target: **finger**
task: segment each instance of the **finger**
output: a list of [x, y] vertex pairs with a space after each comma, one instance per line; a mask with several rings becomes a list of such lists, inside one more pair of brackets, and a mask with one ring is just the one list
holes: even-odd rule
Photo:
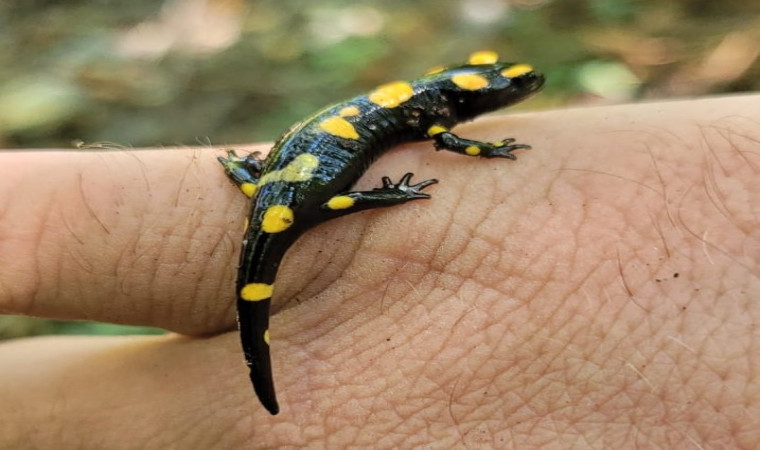
[[233, 188], [214, 159], [215, 153], [208, 149], [87, 152], [82, 151], [8, 152], [1, 155], [0, 202], [0, 311], [58, 318], [89, 319], [163, 327], [188, 333], [203, 333], [230, 327], [233, 323], [231, 286], [234, 277], [239, 235], [246, 208], [245, 198]]
[[[0, 344], [0, 360], [4, 361], [0, 393], [0, 448], [126, 448], [154, 448], [241, 448], [240, 442], [254, 437], [246, 427], [223, 434], [221, 443], [219, 430], [228, 430], [231, 424], [250, 421], [252, 416], [269, 416], [264, 411], [254, 414], [253, 402], [245, 376], [238, 376], [240, 357], [234, 332], [209, 339], [194, 339], [171, 335], [156, 337], [70, 337], [38, 338]], [[162, 444], [154, 440], [161, 435]]]

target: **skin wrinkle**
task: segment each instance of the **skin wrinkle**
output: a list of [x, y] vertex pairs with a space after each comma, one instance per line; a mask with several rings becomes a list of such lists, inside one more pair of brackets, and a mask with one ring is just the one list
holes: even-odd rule
[[[287, 286], [284, 290], [278, 291], [272, 307], [272, 316], [278, 314], [287, 309], [300, 307], [298, 302], [289, 307], [290, 301], [281, 302], [275, 300], [278, 298], [299, 298], [310, 292], [326, 292], [333, 287], [337, 281], [346, 278], [346, 272], [355, 265], [355, 258], [367, 247], [367, 243], [372, 241], [371, 233], [368, 228], [372, 212], [356, 213], [361, 221], [360, 225], [354, 226], [354, 230], [361, 238], [350, 240], [352, 247], [347, 251], [343, 245], [335, 245], [334, 241], [345, 242], [346, 231], [338, 233], [333, 229], [328, 232], [328, 238], [316, 239], [313, 233], [302, 237], [293, 245], [293, 252], [301, 251], [307, 251], [313, 248], [312, 253], [323, 257], [327, 254], [324, 249], [334, 250], [326, 259], [329, 265], [322, 265], [303, 283], [297, 291], [291, 291], [288, 280], [294, 278], [304, 279], [302, 275], [294, 275], [287, 271], [289, 250], [282, 263], [283, 268], [277, 276], [285, 282], [278, 281], [278, 286]], [[334, 224], [339, 226], [343, 219], [338, 219], [316, 227], [315, 232], [330, 230], [330, 226]], [[338, 257], [346, 254], [349, 258]], [[322, 281], [326, 278], [327, 282]], [[316, 287], [320, 288], [315, 291]]]
[[[193, 261], [189, 259], [189, 256], [196, 253], [210, 260], [210, 252], [205, 249], [209, 248], [209, 243], [213, 243], [211, 249], [215, 248], [217, 242], [224, 236], [223, 232], [214, 233], [214, 230], [207, 230], [204, 224], [192, 230], [187, 240], [188, 244], [188, 250], [184, 253], [184, 257], [181, 263], [174, 271], [173, 276], [179, 276], [187, 266], [192, 266]], [[196, 309], [203, 306], [203, 302], [199, 290], [194, 290], [188, 299], [189, 304], [189, 308]], [[201, 264], [200, 268], [197, 272], [193, 272], [191, 279], [202, 280], [210, 270], [214, 266], [210, 264], [206, 265]], [[173, 302], [168, 302], [168, 309], [166, 313], [168, 317], [174, 317], [175, 310], [173, 307]], [[210, 278], [214, 280], [218, 278], [214, 272], [210, 273]], [[218, 239], [214, 239], [214, 234], [218, 235]], [[192, 251], [196, 248], [198, 248], [197, 252]]]
[[187, 182], [187, 178], [191, 173], [196, 176], [196, 173], [199, 169], [197, 165], [197, 161], [198, 153], [196, 149], [193, 153], [193, 157], [188, 159], [185, 165], [177, 184], [177, 187], [175, 195], [174, 207], [178, 207], [180, 204], [180, 199], [182, 196], [183, 191], [185, 191], [184, 187]]
[[[251, 428], [242, 426], [242, 418], [234, 418], [228, 422], [223, 422], [213, 435], [205, 436], [197, 431], [203, 429], [203, 423], [208, 419], [200, 414], [196, 421], [189, 422], [184, 425], [186, 432], [181, 434], [187, 438], [185, 443], [179, 443], [178, 448], [191, 448], [195, 446], [202, 448], [211, 448], [215, 445], [220, 445], [226, 448], [240, 448], [245, 444], [243, 440], [238, 437], [242, 433], [234, 431], [237, 429], [243, 430]], [[238, 399], [228, 395], [222, 395], [222, 400], [221, 405], [231, 409], [240, 407]], [[168, 445], [154, 447], [157, 448], [168, 448], [174, 442], [169, 442]]]
[[[41, 289], [45, 283], [56, 286], [61, 284], [61, 280], [64, 279], [61, 275], [62, 266], [61, 261], [56, 261], [47, 257], [48, 255], [41, 254], [44, 240], [51, 234], [45, 225], [60, 207], [59, 202], [50, 202], [52, 204], [45, 208], [40, 225], [39, 233], [35, 242], [32, 246], [32, 250], [34, 255], [33, 272], [39, 275], [35, 277], [38, 281], [34, 289], [34, 295], [30, 297], [28, 308], [23, 312], [25, 313], [34, 311], [39, 300], [37, 294], [45, 289]], [[46, 276], [42, 277], [44, 262], [49, 260], [56, 264], [56, 267], [50, 269], [51, 277]], [[55, 292], [52, 297], [56, 300], [59, 294]], [[60, 248], [56, 248], [55, 250], [60, 253]]]
[[[407, 259], [404, 265], [407, 270], [403, 271], [395, 269], [400, 266], [398, 257], [388, 253], [382, 253], [381, 248], [373, 249], [366, 249], [361, 253], [370, 252], [364, 260], [390, 260], [386, 266], [391, 268], [392, 272], [378, 278], [377, 284], [364, 287], [356, 286], [352, 289], [347, 289], [338, 296], [343, 298], [340, 302], [347, 305], [359, 305], [376, 303], [361, 300], [365, 297], [372, 297], [374, 292], [378, 291], [377, 286], [402, 286], [394, 275], [400, 273], [412, 273], [408, 268], [412, 265], [423, 267], [427, 264], [423, 261], [417, 261]], [[337, 315], [325, 315], [323, 323], [311, 322], [299, 324], [300, 328], [311, 331], [303, 337], [302, 343], [312, 342], [320, 336], [325, 336], [333, 332], [343, 336], [353, 334], [356, 330], [352, 328], [347, 330], [343, 328], [354, 323], [358, 320], [354, 314], [343, 314]], [[402, 301], [395, 302], [396, 307], [406, 309], [412, 307], [417, 303]], [[335, 283], [331, 283], [331, 285], [323, 291], [325, 297], [339, 297], [330, 294]], [[350, 270], [357, 266], [363, 265], [352, 260], [352, 264], [345, 266]], [[378, 314], [369, 309], [362, 313], [374, 316]], [[350, 279], [358, 275], [344, 274], [344, 279]], [[344, 341], [335, 340], [336, 344]], [[299, 322], [304, 316], [299, 316]], [[389, 282], [396, 279], [396, 283]]]
[[[212, 249], [211, 256], [212, 264], [206, 267], [213, 265], [222, 269], [224, 273], [234, 273], [234, 267], [231, 260], [224, 256], [234, 253], [234, 244], [231, 236], [227, 233], [220, 234], [219, 239]], [[235, 317], [236, 313], [235, 301], [229, 300], [221, 303], [225, 305], [220, 308], [213, 308], [200, 302], [195, 307], [212, 317], [212, 321], [225, 328], [225, 323], [229, 323], [229, 317]], [[228, 286], [231, 282], [224, 277], [218, 277], [218, 281], [214, 286], [210, 288], [207, 296], [212, 296], [220, 299], [224, 299], [229, 290]], [[204, 280], [212, 279], [214, 274], [210, 270], [206, 269], [200, 278]], [[235, 328], [233, 325], [227, 325], [226, 328], [231, 330]], [[203, 295], [199, 291], [199, 297]]]
[[[73, 264], [76, 265], [81, 272], [85, 274], [90, 274], [94, 273], [94, 268], [92, 264], [88, 259], [84, 251], [84, 245], [80, 244], [79, 247], [70, 249], [69, 254], [70, 259]], [[72, 231], [68, 229], [68, 224], [67, 226], [67, 231], [72, 232]]]
[[138, 228], [138, 232], [135, 238], [131, 241], [129, 246], [124, 247], [116, 264], [117, 278], [124, 280], [122, 294], [127, 297], [131, 296], [131, 292], [137, 287], [138, 291], [144, 290], [147, 295], [154, 300], [148, 304], [147, 313], [148, 317], [158, 317], [157, 311], [162, 311], [162, 299], [155, 294], [156, 279], [159, 274], [159, 266], [164, 246], [156, 246], [144, 227], [145, 221], [140, 218]]
[[[381, 292], [379, 296], [378, 308], [378, 314], [382, 314], [386, 313], [387, 306], [386, 299], [392, 298], [391, 291], [393, 287], [393, 282], [386, 282], [384, 283], [376, 283], [372, 288], [367, 290], [367, 293], [375, 291]], [[409, 264], [405, 262], [399, 261], [400, 264], [397, 265], [397, 270], [393, 271], [388, 279], [392, 280], [396, 279], [398, 275], [400, 275], [409, 270]], [[413, 293], [418, 293], [419, 291], [411, 285], [408, 279], [404, 280], [409, 288], [415, 292]]]
[[[328, 356], [333, 356], [340, 360], [347, 360], [351, 359], [372, 361], [380, 358], [384, 355], [394, 350], [394, 348], [389, 348], [385, 342], [381, 341], [378, 345], [364, 348], [360, 347], [354, 347], [354, 342], [347, 342], [343, 345], [332, 348], [332, 353]], [[338, 378], [346, 378], [343, 381], [351, 382], [357, 374], [363, 373], [369, 367], [357, 368], [358, 372], [350, 374], [340, 375], [340, 371], [336, 372]], [[365, 325], [359, 324], [350, 329], [345, 331], [350, 331], [359, 336], [371, 336], [366, 331]], [[342, 334], [340, 330], [336, 330], [334, 334]], [[360, 338], [355, 341], [360, 341]]]
[[[569, 384], [572, 385], [574, 384]], [[546, 387], [548, 387], [547, 385]]]
[[[49, 214], [52, 200], [49, 196], [45, 203], [33, 205], [28, 202], [24, 192], [25, 183], [29, 184], [31, 177], [19, 171], [15, 171], [2, 181], [9, 184], [3, 186], [7, 191], [3, 197], [8, 199], [4, 206], [2, 238], [3, 250], [0, 254], [9, 255], [19, 254], [21, 250], [27, 250], [27, 259], [22, 259], [23, 263], [30, 266], [21, 277], [14, 277], [7, 282], [3, 284], [3, 309], [9, 312], [26, 314], [34, 310], [34, 301], [39, 295], [41, 279], [37, 256], [46, 216]], [[5, 221], [18, 215], [30, 214], [30, 208], [38, 208], [42, 213], [40, 218], [22, 229], [9, 225], [5, 225]]]
[[[213, 253], [224, 237], [225, 229], [218, 228], [219, 239], [215, 241], [208, 239], [208, 233], [214, 234], [215, 226], [209, 230], [205, 224], [207, 215], [194, 213], [199, 211], [202, 194], [201, 190], [185, 187], [190, 178], [197, 179], [196, 151], [183, 167], [181, 177], [175, 189], [172, 203], [175, 208], [188, 209], [184, 222], [170, 228], [163, 227], [157, 228], [157, 222], [147, 225], [141, 220], [140, 228], [146, 230], [138, 234], [144, 239], [134, 242], [133, 251], [135, 255], [132, 263], [123, 264], [128, 267], [139, 261], [144, 261], [154, 269], [149, 270], [151, 277], [147, 284], [151, 286], [157, 286], [156, 280], [171, 272], [173, 276], [178, 276], [188, 268], [194, 266], [188, 256], [193, 254], [206, 255], [209, 241], [213, 242], [210, 253]], [[164, 299], [155, 303], [156, 309], [151, 315], [158, 317], [166, 317], [171, 321], [183, 311], [174, 307], [175, 302], [171, 300], [173, 292], [165, 292], [161, 289], [151, 288], [153, 298]], [[198, 290], [192, 290], [184, 294], [185, 308], [197, 309], [200, 302]], [[179, 245], [170, 254], [163, 250], [172, 246], [163, 245], [157, 249], [149, 242], [156, 240], [165, 243], [174, 241], [187, 244], [183, 247]], [[201, 265], [198, 272], [187, 274], [192, 279], [201, 280], [214, 267], [210, 265]], [[210, 279], [218, 278], [212, 275]], [[197, 181], [191, 185], [198, 185]]]
[[701, 146], [707, 162], [709, 161], [721, 167], [721, 170], [725, 175], [726, 169], [723, 165], [722, 159], [717, 155], [714, 146], [710, 145], [710, 140], [708, 130], [711, 131], [714, 129], [711, 123], [708, 125], [704, 124], [697, 124], [696, 126], [699, 131], [701, 139], [702, 146]]
[[[499, 284], [502, 297], [507, 298], [511, 297], [520, 298], [525, 298], [528, 296], [518, 290], [515, 290], [514, 279], [519, 279], [525, 288], [531, 286], [528, 279], [530, 275], [521, 270], [524, 267], [529, 267], [533, 265], [534, 259], [526, 262], [515, 261], [514, 254], [509, 247], [511, 239], [510, 235], [505, 235], [499, 244], [484, 237], [486, 244], [490, 244], [497, 245], [495, 255], [494, 252], [484, 255], [484, 258], [493, 257], [495, 261], [492, 265], [480, 266], [472, 275], [473, 279], [487, 285], [490, 280], [501, 278], [505, 278], [503, 282]], [[514, 271], [508, 274], [500, 273], [496, 268], [513, 263], [515, 267]], [[546, 275], [540, 275], [536, 279], [539, 283], [543, 283], [548, 279], [550, 271], [545, 271]], [[537, 251], [528, 253], [537, 257], [541, 253]], [[473, 237], [473, 240], [478, 241], [479, 237]], [[462, 277], [468, 274], [461, 273]]]
[[433, 405], [434, 400], [431, 398], [421, 399], [419, 406], [407, 409], [403, 414], [407, 417], [406, 422], [410, 422], [411, 429], [416, 431], [414, 433], [410, 433], [402, 428], [406, 425], [402, 421], [392, 429], [399, 437], [392, 445], [405, 447], [418, 446], [426, 441], [419, 436], [431, 435], [431, 425], [435, 423], [433, 417], [437, 416], [438, 408]]
[[[420, 340], [427, 342], [431, 339], [437, 336], [441, 336], [441, 340], [437, 347], [431, 349], [428, 355], [436, 355], [427, 357], [430, 361], [425, 370], [421, 371], [418, 378], [413, 381], [417, 382], [421, 379], [425, 379], [427, 385], [433, 390], [443, 393], [444, 387], [450, 381], [446, 379], [441, 380], [441, 385], [434, 381], [435, 377], [429, 377], [428, 371], [444, 376], [451, 371], [447, 370], [448, 367], [455, 373], [459, 372], [458, 367], [447, 364], [457, 359], [454, 355], [447, 356], [448, 353], [453, 353], [448, 350], [452, 348], [451, 341], [454, 330], [441, 323], [435, 331], [424, 331], [418, 335]], [[436, 317], [440, 321], [440, 316], [446, 316], [443, 314], [431, 314], [432, 317]], [[425, 396], [430, 396], [431, 391], [424, 391]], [[416, 392], [420, 390], [416, 389], [412, 390]], [[416, 346], [413, 342], [411, 346]]]
[[749, 169], [754, 171], [755, 173], [760, 172], [760, 164], [756, 164], [753, 160], [749, 159], [747, 155], [756, 155], [757, 152], [753, 150], [749, 150], [745, 151], [739, 148], [739, 145], [734, 142], [733, 138], [739, 137], [748, 140], [753, 145], [760, 143], [760, 140], [750, 138], [749, 136], [739, 134], [730, 129], [721, 129], [716, 126], [714, 129], [720, 129], [724, 133], [720, 135], [726, 140], [737, 155], [742, 158], [745, 164]]
[[[106, 219], [94, 214], [93, 218], [102, 225], [107, 235], [111, 235], [111, 229], [120, 230], [124, 224], [124, 220], [130, 220], [134, 217], [142, 223], [142, 214], [129, 214], [127, 207], [122, 215], [122, 206], [128, 203], [123, 199], [125, 185], [118, 182], [117, 174], [121, 170], [128, 172], [131, 167], [130, 163], [117, 168], [113, 163], [113, 159], [107, 158], [106, 154], [98, 153], [93, 153], [93, 157], [98, 158], [98, 163], [89, 165], [85, 164], [79, 164], [81, 184], [81, 195], [87, 209], [95, 209], [93, 202], [104, 203], [118, 207], [117, 213], [110, 215], [107, 226]], [[131, 245], [136, 245], [140, 237], [139, 233], [124, 242], [120, 242], [109, 236], [89, 235], [89, 246], [96, 237], [108, 243], [109, 250], [118, 249], [118, 255], [108, 267], [108, 272], [104, 273], [106, 283], [113, 283], [119, 279], [118, 285], [114, 285], [114, 289], [124, 294], [128, 292], [124, 289], [128, 282], [128, 277], [123, 277], [123, 267], [130, 267], [129, 263], [125, 263]], [[104, 173], [108, 179], [113, 179], [115, 189], [110, 190], [116, 195], [104, 196], [98, 185]], [[129, 155], [130, 160], [139, 161], [139, 157], [128, 152], [118, 151], [120, 157]], [[92, 299], [89, 303], [88, 309], [92, 305], [101, 305], [96, 299]], [[107, 314], [108, 304], [102, 306], [101, 314]], [[128, 192], [133, 192], [136, 187], [130, 184]], [[103, 264], [99, 264], [97, 271], [102, 272]], [[88, 296], [80, 296], [83, 301], [88, 301]], [[92, 189], [85, 189], [85, 185], [91, 185]], [[88, 286], [84, 282], [82, 286]]]
[[[153, 298], [161, 300], [152, 303], [156, 306], [151, 314], [169, 318], [175, 317], [174, 302], [170, 300], [173, 292], [164, 292], [157, 280], [167, 276], [178, 277], [178, 273], [183, 273], [187, 267], [187, 255], [191, 250], [194, 241], [193, 236], [200, 225], [192, 202], [185, 207], [180, 199], [184, 191], [183, 186], [187, 180], [188, 172], [194, 165], [191, 157], [184, 166], [177, 184], [174, 197], [173, 207], [182, 210], [186, 220], [171, 227], [160, 227], [152, 223], [146, 233], [142, 233], [146, 238], [136, 244], [137, 255], [134, 262], [145, 261], [150, 270], [151, 278], [147, 283]], [[196, 296], [196, 290], [181, 293], [186, 301], [185, 308], [193, 308]], [[166, 244], [157, 247], [154, 253], [151, 241], [156, 241]], [[184, 278], [199, 279], [192, 274], [187, 274]], [[188, 209], [186, 214], [183, 209]]]
[[[216, 280], [214, 286], [209, 288], [207, 295], [219, 299], [224, 306], [220, 309], [199, 303], [196, 307], [212, 316], [214, 323], [219, 323], [222, 329], [235, 329], [235, 320], [230, 321], [229, 317], [236, 317], [235, 307], [236, 308], [234, 297], [229, 294], [229, 286], [233, 284], [234, 274], [237, 268], [238, 259], [229, 257], [229, 255], [237, 255], [240, 251], [239, 244], [242, 238], [242, 230], [238, 233], [230, 230], [229, 221], [226, 226], [219, 229], [219, 239], [214, 243], [210, 252], [210, 263], [204, 266], [204, 271], [200, 279], [205, 280]], [[223, 209], [225, 216], [231, 216], [232, 211], [237, 211], [236, 202], [231, 200]], [[215, 278], [211, 268], [216, 266], [222, 275]], [[198, 292], [199, 298], [204, 293]]]
[[[465, 340], [467, 349], [471, 349], [469, 353], [461, 354], [459, 358], [462, 364], [451, 365], [450, 379], [457, 380], [457, 393], [452, 393], [451, 400], [453, 404], [449, 405], [449, 410], [456, 408], [458, 417], [457, 421], [461, 427], [467, 421], [477, 420], [477, 415], [482, 412], [486, 412], [490, 416], [500, 409], [499, 403], [486, 403], [487, 396], [493, 398], [495, 392], [501, 392], [498, 386], [492, 385], [487, 377], [495, 375], [493, 367], [496, 360], [500, 360], [497, 350], [478, 350], [476, 345], [469, 344], [472, 338]], [[510, 361], [511, 357], [506, 354], [506, 360]], [[493, 361], [488, 358], [499, 358]], [[451, 380], [446, 384], [452, 384]]]
[[[444, 334], [446, 341], [442, 342], [439, 349], [432, 351], [438, 356], [433, 358], [423, 374], [431, 388], [442, 396], [446, 396], [446, 386], [452, 383], [452, 379], [461, 379], [461, 375], [468, 367], [470, 372], [477, 372], [477, 369], [463, 364], [448, 364], [452, 361], [458, 361], [463, 362], [467, 360], [466, 355], [457, 354], [452, 354], [452, 350], [457, 348], [451, 344], [454, 338], [455, 330], [442, 324], [443, 331], [450, 330], [448, 334]], [[444, 378], [439, 382], [435, 382], [435, 376], [430, 377], [428, 372], [432, 372], [433, 375], [439, 374]], [[430, 336], [424, 336], [420, 339], [426, 339]], [[467, 376], [473, 375], [471, 373]]]
[[[104, 222], [100, 219], [92, 206], [88, 200], [84, 189], [83, 180], [83, 175], [81, 171], [77, 175], [77, 182], [79, 194], [82, 202], [88, 215], [94, 219], [100, 226], [105, 233], [110, 235], [111, 233], [109, 229]], [[77, 235], [72, 233], [72, 234], [80, 243], [80, 244], [84, 243], [84, 240], [79, 238]]]
[[[753, 227], [751, 220], [757, 221], [757, 215], [751, 212], [751, 204], [745, 196], [738, 198], [730, 197], [725, 194], [725, 190], [736, 185], [736, 178], [743, 175], [749, 177], [754, 181], [754, 179], [760, 171], [756, 169], [752, 170], [752, 165], [747, 163], [746, 155], [740, 154], [732, 150], [733, 154], [741, 157], [743, 165], [734, 164], [736, 168], [723, 167], [722, 164], [731, 164], [731, 162], [724, 162], [725, 158], [719, 161], [711, 162], [710, 167], [714, 167], [718, 162], [723, 170], [723, 177], [719, 178], [710, 170], [712, 177], [710, 186], [715, 193], [716, 199], [720, 204], [728, 219], [732, 219], [732, 224], [738, 228], [747, 236], [757, 227]], [[738, 217], [749, 219], [746, 223]], [[754, 185], [749, 187], [751, 190]], [[729, 205], [735, 205], [733, 208]]]
[[[434, 246], [433, 252], [429, 259], [428, 263], [431, 269], [435, 270], [440, 267], [444, 267], [450, 262], [450, 258], [445, 258], [445, 249], [449, 241], [448, 237], [452, 235], [452, 228], [456, 226], [454, 219], [456, 215], [458, 207], [462, 204], [462, 193], [458, 190], [449, 190], [444, 187], [440, 191], [446, 190], [438, 195], [446, 195], [450, 201], [445, 204], [446, 208], [441, 213], [445, 218], [445, 220], [440, 220], [440, 222], [447, 225], [440, 231], [436, 241], [439, 245]], [[459, 239], [453, 242], [460, 242]], [[452, 251], [451, 254], [457, 254]], [[445, 260], [441, 261], [442, 257]]]
[[472, 228], [469, 232], [471, 236], [460, 241], [464, 244], [462, 249], [456, 253], [459, 255], [472, 255], [465, 258], [453, 258], [450, 264], [441, 266], [444, 272], [459, 276], [464, 280], [471, 278], [478, 279], [488, 278], [494, 275], [491, 264], [484, 263], [487, 259], [494, 258], [494, 254], [486, 249], [491, 248], [497, 248], [496, 253], [501, 253], [498, 247], [492, 247], [486, 239], [476, 236], [475, 232]]
[[[712, 204], [717, 212], [730, 222], [734, 226], [741, 229], [738, 223], [736, 223], [726, 204], [726, 200], [720, 190], [714, 169], [715, 165], [711, 162], [708, 162], [703, 168], [703, 183], [702, 187], [706, 197]], [[746, 230], [742, 230], [745, 234], [746, 234]]]
[[[548, 339], [540, 333], [536, 333], [534, 340], [538, 340], [541, 350], [541, 354], [546, 354], [547, 358], [545, 364], [547, 368], [557, 366], [556, 370], [559, 375], [569, 370], [568, 363], [568, 347], [572, 346], [571, 342], [575, 342], [579, 335], [582, 336], [585, 331], [584, 327], [578, 326], [573, 329], [569, 318], [558, 326], [557, 330], [562, 330], [558, 334], [568, 336], [564, 339], [554, 338]], [[553, 353], [554, 347], [558, 347], [561, 349]], [[573, 383], [566, 383], [572, 387]], [[578, 375], [574, 373], [573, 379]]]
[[[683, 211], [687, 209], [685, 205], [685, 198], [684, 198], [678, 208], [677, 215], [680, 229], [684, 230], [694, 238], [702, 242], [705, 248], [718, 252], [721, 255], [727, 257], [737, 264], [750, 271], [754, 269], [741, 260], [735, 257], [728, 251], [722, 248], [717, 244], [710, 242], [706, 236], [699, 233], [686, 223], [690, 222], [683, 219], [681, 215]], [[709, 260], [713, 258], [708, 256]]]
[[[664, 231], [661, 225], [652, 211], [648, 211], [648, 215], [650, 220], [651, 227], [656, 231], [660, 241], [662, 250], [665, 252], [665, 259], [670, 260], [674, 256], [667, 239], [666, 239]], [[665, 208], [667, 213], [668, 208], [669, 209], [666, 203]]]
[[523, 402], [523, 406], [527, 406], [530, 411], [537, 417], [546, 417], [551, 419], [558, 414], [560, 410], [556, 404], [556, 398], [560, 395], [559, 388], [550, 375], [555, 369], [551, 370], [551, 365], [545, 359], [545, 352], [541, 351], [536, 356], [536, 360], [528, 364], [525, 368], [525, 373], [530, 374], [536, 374], [531, 388], [526, 390], [520, 398]]
[[[438, 239], [439, 245], [433, 249], [433, 253], [428, 263], [431, 269], [440, 272], [444, 270], [452, 264], [457, 255], [463, 254], [467, 244], [465, 235], [466, 231], [465, 228], [453, 222], [449, 222], [452, 224], [446, 227], [442, 237]], [[459, 232], [461, 229], [462, 233]]]
[[[346, 358], [353, 360], [358, 360], [362, 358], [362, 354], [354, 355], [349, 349], [353, 344], [353, 342], [340, 339], [335, 341], [335, 344], [327, 348], [331, 354], [318, 354], [311, 358], [320, 361], [329, 360], [330, 357], [343, 353], [347, 354]], [[339, 377], [345, 377], [344, 382], [338, 381], [330, 382], [330, 386], [340, 386], [338, 392], [355, 383], [355, 381], [347, 367], [336, 367], [328, 372], [336, 375]], [[333, 333], [342, 336], [351, 336], [354, 331], [356, 328], [356, 323], [347, 321], [353, 329], [348, 329], [343, 325], [337, 327], [333, 327]], [[320, 387], [313, 384], [307, 388], [310, 394], [320, 398], [319, 391]], [[330, 393], [320, 397], [329, 398], [336, 394], [332, 391], [335, 387], [325, 387], [324, 390]], [[332, 359], [345, 360], [345, 358], [336, 357]], [[356, 379], [362, 379], [361, 376]], [[330, 340], [329, 336], [325, 337]]]

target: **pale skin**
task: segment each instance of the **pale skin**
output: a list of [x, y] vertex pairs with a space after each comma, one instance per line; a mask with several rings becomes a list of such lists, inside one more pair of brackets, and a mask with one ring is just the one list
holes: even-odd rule
[[311, 230], [290, 250], [277, 279], [271, 328], [272, 355], [282, 413], [271, 417], [256, 401], [246, 372], [235, 327], [233, 286], [247, 200], [227, 180], [215, 159], [224, 149], [188, 148], [174, 150], [0, 153], [0, 309], [8, 313], [158, 326], [179, 333], [156, 337], [49, 337], [0, 343], [0, 448], [251, 448], [289, 445], [401, 447], [632, 448], [754, 448], [760, 441], [760, 114], [760, 95], [738, 97], [570, 110], [486, 118], [454, 129], [460, 136], [490, 141], [512, 136], [534, 148], [517, 151], [518, 161], [477, 159], [433, 150], [431, 142], [401, 146], [375, 163], [359, 182], [361, 190], [379, 186], [381, 177], [414, 172], [416, 181], [438, 177], [440, 183], [425, 190], [434, 198], [344, 217]]

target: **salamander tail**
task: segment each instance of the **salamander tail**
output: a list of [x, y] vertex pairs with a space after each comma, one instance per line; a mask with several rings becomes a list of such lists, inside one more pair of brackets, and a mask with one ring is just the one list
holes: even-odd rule
[[250, 378], [257, 396], [264, 407], [273, 415], [277, 415], [279, 412], [279, 406], [276, 397], [271, 372], [267, 374], [251, 369], [250, 374]]
[[269, 343], [269, 312], [271, 301], [271, 292], [267, 297], [254, 300], [247, 299], [244, 291], [238, 301], [238, 317], [243, 348], [247, 364], [250, 370], [250, 378], [257, 396], [265, 408], [273, 415], [278, 414], [279, 408], [276, 398], [271, 365]]

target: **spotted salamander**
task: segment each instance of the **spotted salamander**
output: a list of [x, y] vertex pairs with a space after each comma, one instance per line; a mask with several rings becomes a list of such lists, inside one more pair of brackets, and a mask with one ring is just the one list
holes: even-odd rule
[[404, 174], [396, 184], [387, 177], [382, 178], [382, 187], [367, 191], [349, 190], [372, 162], [391, 147], [402, 142], [432, 139], [436, 148], [471, 156], [514, 159], [513, 150], [530, 148], [511, 139], [488, 143], [459, 137], [450, 131], [450, 127], [481, 114], [519, 102], [539, 90], [545, 79], [528, 64], [499, 62], [496, 54], [487, 50], [472, 54], [465, 65], [433, 68], [424, 76], [411, 82], [397, 81], [382, 85], [369, 93], [324, 109], [292, 127], [277, 141], [265, 160], [257, 152], [242, 158], [230, 150], [226, 156], [218, 158], [230, 178], [251, 200], [251, 207], [242, 247], [237, 283], [237, 306], [242, 345], [254, 389], [260, 401], [271, 414], [279, 413], [273, 382], [270, 357], [269, 311], [278, 267], [286, 251], [302, 233], [322, 222], [358, 211], [401, 204], [411, 200], [431, 198], [421, 191], [438, 181], [433, 179], [411, 184], [412, 173]]

